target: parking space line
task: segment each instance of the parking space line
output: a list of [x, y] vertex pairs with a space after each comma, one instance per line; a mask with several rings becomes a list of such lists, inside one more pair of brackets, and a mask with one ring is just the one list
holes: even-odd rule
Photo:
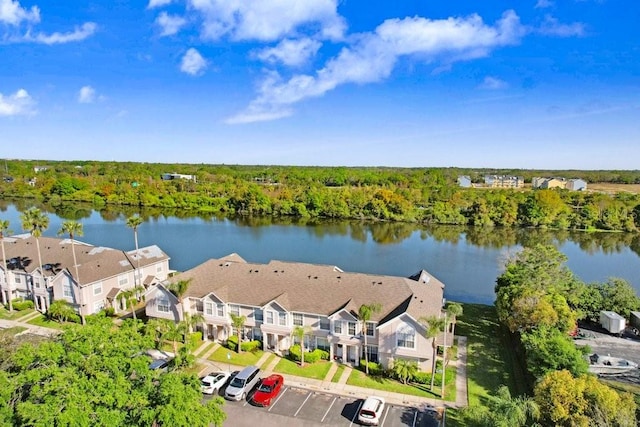
[[380, 423], [380, 427], [383, 427], [387, 416], [391, 406], [389, 405], [388, 405], [385, 410], [384, 416], [382, 418], [382, 422]]
[[358, 406], [357, 410], [356, 410], [354, 415], [352, 419], [351, 420], [349, 427], [351, 427], [353, 424], [359, 412], [359, 411], [363, 404], [363, 401], [361, 401]]
[[324, 422], [325, 419], [331, 409], [333, 405], [337, 399], [337, 397], [334, 397], [333, 400], [328, 408], [325, 413], [321, 420], [321, 423]]
[[289, 389], [285, 387], [280, 394], [274, 403], [269, 407], [268, 412], [270, 412], [272, 408], [273, 408], [286, 392]]
[[418, 410], [416, 409], [414, 413], [414, 418], [413, 422], [412, 427], [415, 427], [417, 419], [418, 414]]
[[313, 393], [309, 392], [306, 399], [303, 402], [298, 409], [294, 415], [294, 417], [296, 417], [304, 405], [308, 400], [311, 396], [312, 394]]

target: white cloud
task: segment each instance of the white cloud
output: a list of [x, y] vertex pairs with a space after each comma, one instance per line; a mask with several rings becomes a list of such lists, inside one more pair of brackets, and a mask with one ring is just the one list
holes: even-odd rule
[[331, 59], [313, 75], [295, 75], [285, 82], [276, 74], [269, 74], [258, 90], [258, 96], [253, 100], [245, 111], [227, 120], [228, 123], [234, 123], [255, 121], [266, 120], [289, 111], [291, 105], [307, 98], [321, 96], [340, 85], [350, 83], [364, 84], [383, 80], [390, 75], [399, 57], [411, 55], [428, 62], [450, 63], [487, 56], [494, 48], [518, 43], [526, 31], [514, 11], [507, 11], [494, 26], [486, 26], [478, 15], [473, 15], [466, 18], [452, 18], [441, 20], [431, 20], [419, 17], [387, 20], [377, 27], [374, 32], [361, 34], [357, 36], [351, 46], [343, 48], [337, 56]]
[[156, 19], [155, 22], [157, 25], [161, 27], [161, 36], [167, 36], [175, 34], [179, 32], [179, 31], [187, 22], [185, 19], [179, 16], [173, 16], [163, 11]]
[[28, 10], [20, 6], [19, 1], [7, 0], [0, 0], [0, 23], [3, 23], [16, 26], [22, 23], [23, 21], [28, 22], [33, 22], [35, 23], [40, 21], [40, 12], [38, 6], [32, 6], [30, 10]]
[[207, 66], [207, 62], [198, 51], [194, 48], [189, 48], [181, 60], [180, 70], [188, 74], [195, 76], [201, 74], [205, 70]]
[[78, 97], [78, 102], [81, 103], [92, 103], [95, 101], [96, 97], [96, 93], [94, 88], [90, 86], [84, 86], [79, 90]]
[[42, 33], [32, 36], [28, 34], [24, 37], [24, 41], [31, 41], [48, 45], [57, 44], [63, 44], [65, 43], [81, 41], [89, 37], [94, 34], [97, 28], [96, 24], [92, 22], [87, 22], [80, 27], [76, 27], [74, 31], [65, 33], [55, 32], [49, 35]]
[[584, 23], [579, 23], [563, 24], [559, 23], [557, 19], [547, 14], [543, 23], [538, 30], [538, 32], [544, 35], [563, 37], [584, 36], [586, 32]]
[[547, 8], [552, 7], [554, 3], [550, 0], [538, 0], [535, 6], [535, 8]]
[[30, 115], [35, 113], [35, 102], [25, 89], [20, 89], [13, 94], [5, 97], [0, 92], [0, 116]]
[[295, 35], [297, 28], [304, 26], [308, 29], [313, 28], [321, 38], [341, 39], [346, 28], [345, 20], [337, 13], [337, 0], [250, 0], [238, 1], [216, 0], [188, 0], [189, 7], [201, 13], [203, 19], [202, 30], [202, 35], [207, 38], [216, 40], [225, 35], [229, 35], [234, 40], [250, 40], [273, 41], [289, 35]]
[[307, 38], [297, 40], [291, 40], [287, 39], [283, 40], [276, 46], [272, 48], [266, 48], [261, 50], [256, 53], [256, 57], [266, 62], [275, 63], [280, 62], [288, 66], [299, 66], [307, 62], [309, 58], [315, 55], [321, 46], [321, 42]]
[[149, 0], [149, 2], [147, 8], [150, 9], [158, 7], [166, 6], [172, 2], [172, 0]]
[[492, 90], [496, 90], [503, 89], [508, 87], [508, 84], [504, 81], [500, 79], [490, 76], [486, 76], [483, 81], [481, 85], [479, 87], [482, 89]]

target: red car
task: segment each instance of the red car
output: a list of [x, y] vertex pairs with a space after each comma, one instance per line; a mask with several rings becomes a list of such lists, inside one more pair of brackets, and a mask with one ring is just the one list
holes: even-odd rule
[[252, 398], [252, 402], [256, 405], [261, 406], [269, 406], [271, 402], [280, 392], [284, 382], [284, 378], [280, 375], [274, 374], [268, 377], [263, 379], [260, 385], [254, 394]]

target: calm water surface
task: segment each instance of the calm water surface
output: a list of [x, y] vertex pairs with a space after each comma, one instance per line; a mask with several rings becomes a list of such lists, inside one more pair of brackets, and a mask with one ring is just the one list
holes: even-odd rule
[[[555, 244], [568, 258], [567, 266], [586, 282], [604, 282], [610, 277], [621, 277], [628, 281], [640, 292], [640, 236], [625, 234], [579, 233], [502, 229], [482, 229], [443, 226], [425, 227], [408, 224], [385, 224], [342, 221], [280, 221], [269, 219], [243, 219], [180, 217], [166, 213], [141, 213], [145, 221], [138, 229], [139, 246], [156, 244], [171, 257], [170, 267], [179, 271], [191, 268], [213, 257], [219, 257], [235, 252], [248, 261], [265, 263], [273, 259], [335, 265], [346, 271], [408, 276], [424, 268], [446, 284], [445, 295], [450, 300], [491, 304], [494, 300], [494, 285], [505, 259], [523, 247], [540, 242]], [[64, 220], [70, 218], [78, 219], [84, 225], [84, 235], [78, 239], [89, 243], [126, 250], [134, 249], [133, 231], [124, 224], [131, 212], [99, 212], [88, 209], [70, 212], [68, 208], [62, 211], [46, 210], [51, 222], [44, 235], [55, 236]], [[21, 233], [20, 212], [31, 206], [0, 202], [0, 219], [9, 220], [14, 233]]]

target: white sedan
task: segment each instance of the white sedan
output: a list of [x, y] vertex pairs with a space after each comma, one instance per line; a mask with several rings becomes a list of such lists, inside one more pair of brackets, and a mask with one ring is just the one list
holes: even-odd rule
[[362, 405], [359, 411], [358, 416], [358, 422], [363, 425], [377, 426], [380, 422], [385, 405], [385, 401], [382, 397], [372, 396], [366, 399]]
[[230, 372], [213, 372], [202, 378], [201, 383], [201, 387], [202, 393], [207, 394], [214, 394], [220, 390], [225, 384], [230, 377]]

